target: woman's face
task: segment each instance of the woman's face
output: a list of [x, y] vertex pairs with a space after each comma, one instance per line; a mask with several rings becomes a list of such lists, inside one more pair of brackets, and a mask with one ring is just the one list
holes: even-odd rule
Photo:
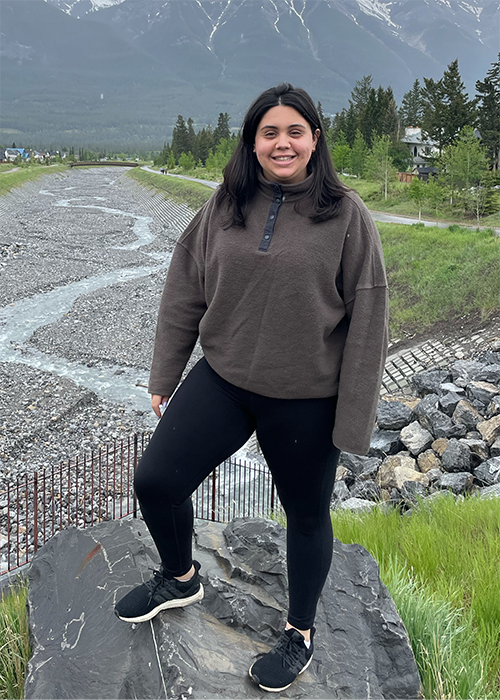
[[292, 184], [304, 180], [307, 176], [307, 165], [315, 148], [320, 132], [318, 128], [313, 134], [310, 126], [306, 119], [296, 110], [292, 107], [280, 105], [268, 110], [257, 127], [254, 146], [254, 151], [263, 171], [264, 176], [268, 181]]

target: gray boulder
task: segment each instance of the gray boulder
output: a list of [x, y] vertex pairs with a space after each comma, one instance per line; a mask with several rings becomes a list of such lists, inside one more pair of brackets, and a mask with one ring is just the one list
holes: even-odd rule
[[351, 490], [351, 497], [374, 501], [379, 501], [381, 498], [381, 490], [377, 483], [374, 480], [369, 479], [357, 482]]
[[[149, 622], [133, 625], [120, 621], [113, 613], [114, 601], [150, 575], [148, 569], [156, 559], [151, 540], [142, 521], [110, 521], [86, 530], [68, 529], [54, 536], [35, 556], [29, 572], [29, 621], [33, 653], [29, 665], [25, 688], [25, 698], [268, 698], [248, 679], [248, 669], [257, 653], [267, 651], [284, 625], [286, 601], [285, 530], [274, 521], [241, 518], [226, 525], [197, 522], [195, 556], [201, 563], [206, 598], [199, 604], [163, 612]], [[282, 697], [305, 698], [418, 698], [419, 678], [408, 638], [393, 603], [378, 576], [378, 567], [370, 555], [359, 545], [345, 545], [335, 540], [333, 564], [318, 608], [315, 656], [309, 668]]]
[[478, 489], [473, 495], [478, 496], [482, 498], [500, 498], [500, 482], [491, 486], [486, 487]]
[[332, 501], [334, 506], [338, 503], [346, 500], [351, 497], [350, 492], [344, 480], [340, 480], [335, 482], [333, 493], [333, 497]]
[[447, 446], [442, 455], [441, 461], [443, 469], [448, 472], [463, 472], [471, 470], [471, 451], [467, 445], [455, 439], [450, 439]]
[[490, 364], [482, 366], [484, 367], [474, 375], [473, 379], [480, 381], [487, 382], [493, 384], [500, 385], [500, 364]]
[[408, 449], [412, 455], [416, 456], [430, 447], [434, 439], [431, 433], [422, 427], [418, 421], [414, 421], [409, 425], [402, 429], [400, 437], [402, 444]]
[[381, 400], [378, 405], [377, 410], [377, 424], [380, 429], [385, 430], [399, 430], [412, 421], [413, 410], [401, 402], [397, 401], [387, 401]]
[[402, 447], [400, 439], [400, 435], [399, 431], [380, 430], [376, 427], [372, 434], [368, 456], [384, 459], [388, 455], [396, 454]]
[[456, 392], [448, 391], [444, 396], [440, 397], [439, 401], [442, 411], [447, 415], [451, 417], [457, 405], [463, 397]]
[[453, 421], [457, 424], [462, 424], [469, 430], [474, 430], [479, 422], [483, 421], [483, 418], [479, 412], [466, 400], [461, 400], [457, 405], [452, 417]]
[[488, 406], [487, 413], [488, 417], [492, 417], [497, 415], [500, 414], [500, 395], [494, 397]]
[[499, 457], [500, 455], [500, 437], [497, 437], [493, 443], [490, 448], [490, 453], [491, 457]]
[[485, 366], [482, 362], [463, 360], [459, 360], [452, 364], [451, 370], [453, 381], [460, 386], [462, 384], [457, 380], [465, 381], [466, 384], [477, 378], [479, 373], [483, 370]]
[[500, 388], [493, 384], [481, 381], [473, 381], [468, 384], [466, 388], [466, 396], [472, 401], [479, 401], [483, 408], [489, 405], [494, 398], [496, 396], [500, 394]]
[[480, 464], [473, 472], [475, 477], [482, 485], [491, 486], [500, 482], [500, 457], [494, 457]]
[[430, 432], [436, 438], [457, 438], [464, 437], [467, 430], [465, 425], [457, 424], [453, 422], [451, 418], [444, 413], [436, 409], [429, 411], [421, 416], [419, 420], [422, 426]]
[[451, 490], [456, 495], [465, 493], [470, 491], [473, 485], [474, 476], [469, 472], [457, 472], [455, 473], [446, 473], [442, 475], [438, 482], [438, 486], [443, 489]]
[[414, 375], [411, 379], [412, 384], [418, 396], [424, 396], [432, 393], [437, 394], [440, 390], [441, 384], [442, 384], [451, 380], [452, 376], [448, 370], [435, 369], [433, 370], [427, 370]]
[[356, 476], [364, 472], [366, 468], [371, 468], [376, 465], [379, 466], [382, 460], [381, 458], [377, 458], [357, 455], [341, 451], [339, 459], [339, 464], [347, 468]]

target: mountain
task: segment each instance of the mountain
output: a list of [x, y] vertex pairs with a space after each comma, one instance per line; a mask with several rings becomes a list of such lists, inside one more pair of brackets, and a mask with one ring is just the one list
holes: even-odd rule
[[415, 78], [440, 77], [447, 65], [458, 56], [462, 76], [471, 93], [478, 78], [482, 79], [499, 52], [500, 0], [396, 0], [384, 4], [376, 0], [1, 0], [2, 125], [0, 142], [29, 139], [30, 143], [71, 145], [137, 143], [157, 149], [168, 138], [178, 113], [193, 117], [197, 126], [216, 122], [219, 111], [229, 111], [234, 128], [238, 126], [247, 105], [261, 90], [283, 80], [305, 87], [331, 113], [345, 106], [353, 85], [364, 75], [372, 74], [374, 85], [391, 85], [398, 99], [410, 88]]

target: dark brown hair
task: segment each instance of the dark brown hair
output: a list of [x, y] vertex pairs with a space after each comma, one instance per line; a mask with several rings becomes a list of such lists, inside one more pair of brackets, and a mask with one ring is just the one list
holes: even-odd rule
[[320, 135], [307, 167], [307, 172], [313, 175], [307, 195], [312, 203], [313, 214], [309, 218], [315, 223], [331, 219], [338, 214], [344, 194], [349, 190], [338, 177], [333, 166], [325, 137], [317, 110], [309, 94], [303, 89], [294, 87], [288, 83], [282, 83], [260, 94], [249, 108], [244, 119], [238, 144], [232, 157], [224, 170], [224, 180], [216, 195], [218, 205], [227, 207], [229, 215], [229, 225], [245, 226], [245, 214], [257, 191], [259, 162], [253, 150], [257, 128], [266, 112], [275, 106], [282, 105], [294, 108], [309, 124], [313, 134], [320, 128]]

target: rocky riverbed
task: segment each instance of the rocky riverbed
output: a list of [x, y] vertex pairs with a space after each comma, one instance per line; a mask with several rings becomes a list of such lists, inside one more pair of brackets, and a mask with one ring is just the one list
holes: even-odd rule
[[[95, 168], [45, 176], [1, 198], [2, 233], [0, 239], [0, 490], [17, 477], [133, 433], [151, 430], [157, 421], [150, 409], [146, 386], [154, 339], [157, 310], [167, 268], [176, 239], [192, 215], [187, 207], [170, 202], [158, 207], [158, 196], [146, 191], [115, 168]], [[197, 348], [189, 365], [201, 354]]]

